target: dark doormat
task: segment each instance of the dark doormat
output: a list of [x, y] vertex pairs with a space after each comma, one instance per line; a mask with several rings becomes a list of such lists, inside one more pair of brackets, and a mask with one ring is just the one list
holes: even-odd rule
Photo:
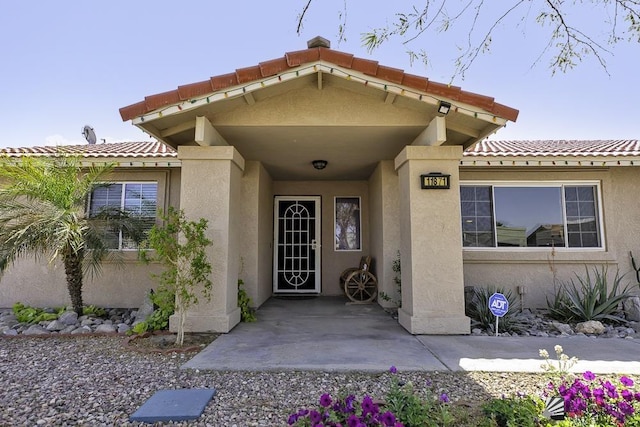
[[216, 393], [216, 389], [180, 389], [176, 390], [162, 390], [158, 391], [145, 402], [135, 413], [130, 416], [130, 421], [134, 421], [148, 423], [193, 420], [199, 418], [207, 405]]

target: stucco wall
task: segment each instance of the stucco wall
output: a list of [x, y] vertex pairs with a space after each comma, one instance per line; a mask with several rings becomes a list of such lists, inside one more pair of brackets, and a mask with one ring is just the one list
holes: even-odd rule
[[[35, 261], [32, 257], [16, 261], [0, 278], [0, 307], [9, 307], [17, 302], [40, 307], [56, 307], [70, 305], [63, 266], [58, 262], [49, 265], [45, 259]], [[136, 251], [123, 252], [121, 265], [112, 261], [104, 261], [102, 274], [94, 279], [85, 276], [83, 291], [83, 298], [86, 305], [92, 304], [107, 307], [136, 307], [141, 304], [147, 291], [157, 288], [157, 284], [151, 276], [153, 272], [159, 272], [159, 265], [144, 265], [138, 262]], [[170, 205], [179, 206], [179, 193], [180, 169], [121, 169], [115, 171], [110, 178], [111, 181], [158, 181], [157, 207], [165, 209]]]
[[265, 168], [261, 163], [254, 161], [247, 161], [242, 181], [241, 196], [242, 209], [239, 214], [241, 223], [240, 232], [240, 255], [242, 259], [242, 266], [239, 277], [245, 282], [244, 288], [252, 300], [252, 306], [257, 307], [264, 303], [272, 294], [272, 268], [273, 206], [272, 180]]
[[[375, 261], [375, 274], [377, 275], [379, 292], [383, 292], [395, 301], [399, 301], [400, 297], [397, 292], [397, 286], [394, 280], [396, 274], [391, 267], [399, 252], [400, 240], [398, 177], [394, 169], [394, 161], [381, 161], [369, 179], [370, 211], [370, 231], [371, 253]], [[378, 298], [379, 303], [384, 306], [395, 306], [393, 302]]]
[[[322, 291], [322, 295], [340, 295], [344, 293], [339, 284], [339, 278], [342, 271], [347, 268], [358, 266], [361, 257], [370, 253], [369, 200], [368, 183], [364, 181], [298, 181], [294, 182], [286, 181], [273, 181], [273, 192], [275, 196], [303, 195], [314, 196], [322, 196], [322, 207], [321, 211], [322, 219], [321, 241], [322, 249]], [[361, 227], [362, 251], [335, 251], [334, 246], [334, 197], [349, 197], [361, 196]]]
[[629, 251], [635, 251], [640, 258], [640, 212], [636, 186], [640, 179], [640, 169], [636, 167], [618, 167], [620, 168], [531, 169], [527, 170], [520, 168], [516, 170], [494, 169], [461, 169], [461, 180], [514, 181], [599, 181], [601, 185], [602, 216], [601, 222], [604, 232], [605, 249], [530, 248], [524, 249], [463, 249], [465, 285], [496, 285], [517, 290], [517, 286], [524, 286], [526, 290], [523, 302], [526, 307], [546, 307], [545, 297], [552, 294], [555, 282], [565, 281], [577, 274], [584, 275], [586, 265], [590, 270], [607, 264], [611, 276], [618, 270], [621, 274], [626, 273], [625, 279], [630, 283], [635, 284], [635, 277], [631, 269]]

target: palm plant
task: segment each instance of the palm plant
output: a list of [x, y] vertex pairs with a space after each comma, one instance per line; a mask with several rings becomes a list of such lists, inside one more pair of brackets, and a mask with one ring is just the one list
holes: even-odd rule
[[5, 271], [16, 259], [34, 254], [37, 258], [44, 256], [51, 262], [59, 258], [64, 265], [68, 290], [73, 310], [81, 316], [83, 308], [82, 292], [84, 273], [95, 275], [100, 273], [102, 261], [109, 257], [117, 256], [116, 252], [108, 249], [105, 230], [120, 230], [135, 241], [139, 241], [141, 236], [140, 222], [119, 209], [110, 207], [90, 217], [87, 207], [88, 197], [96, 186], [105, 185], [105, 179], [112, 169], [112, 165], [94, 166], [83, 170], [80, 159], [60, 153], [50, 158], [23, 157], [18, 162], [7, 158], [0, 159], [0, 272]]

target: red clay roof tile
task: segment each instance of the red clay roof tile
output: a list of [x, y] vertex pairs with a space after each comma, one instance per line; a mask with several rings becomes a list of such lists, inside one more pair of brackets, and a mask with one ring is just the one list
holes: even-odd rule
[[211, 81], [212, 80], [208, 80], [200, 82], [179, 86], [178, 89], [179, 96], [181, 100], [186, 100], [213, 92]]
[[352, 64], [354, 56], [351, 54], [320, 47], [322, 48], [318, 48], [320, 55], [320, 60], [326, 61], [334, 64], [340, 66], [348, 68], [352, 68]]
[[85, 158], [173, 158], [177, 157], [177, 153], [175, 149], [161, 142], [155, 141], [149, 141], [147, 142], [126, 142], [102, 144], [87, 144], [81, 145], [30, 147], [12, 148], [6, 148], [0, 149], [0, 155], [5, 155], [9, 157], [21, 157], [25, 155], [38, 156], [51, 156], [62, 153], [80, 155]]
[[378, 65], [376, 76], [381, 79], [389, 81], [394, 83], [401, 84], [404, 76], [404, 71], [400, 69]]
[[469, 157], [573, 157], [596, 156], [612, 157], [621, 156], [640, 156], [640, 140], [547, 140], [525, 141], [495, 141], [483, 140], [470, 147], [465, 151], [464, 156]]
[[[463, 91], [458, 87], [430, 81], [424, 77], [407, 74], [402, 70], [379, 65], [377, 61], [355, 57], [351, 54], [322, 47], [316, 47], [308, 49], [286, 53], [283, 58], [279, 58], [262, 62], [256, 66], [241, 68], [232, 73], [211, 77], [210, 84], [212, 92], [225, 89], [243, 83], [247, 83], [271, 76], [296, 67], [321, 60], [334, 65], [357, 71], [370, 76], [374, 76], [394, 84], [402, 84], [434, 96], [446, 98], [455, 101], [462, 101], [476, 107], [484, 109], [498, 116], [508, 120], [515, 121], [518, 115], [518, 110], [493, 102], [493, 98]], [[205, 81], [181, 86], [176, 90], [146, 97], [144, 101], [121, 108], [120, 113], [123, 121], [129, 120], [170, 104], [179, 102], [197, 96], [202, 96], [206, 94], [207, 87]]]
[[238, 81], [237, 74], [235, 72], [222, 75], [211, 77], [211, 85], [214, 91], [220, 90], [229, 87], [237, 85]]
[[429, 80], [427, 78], [420, 76], [405, 73], [403, 79], [402, 84], [408, 87], [413, 88], [422, 92], [426, 91]]
[[147, 108], [151, 111], [164, 106], [176, 103], [180, 101], [180, 97], [178, 91], [174, 90], [175, 91], [169, 91], [145, 97], [145, 101]]
[[319, 49], [311, 49], [303, 50], [299, 51], [289, 52], [285, 54], [289, 67], [293, 68], [303, 64], [318, 61], [320, 58], [320, 54]]
[[376, 61], [360, 58], [354, 58], [352, 64], [352, 69], [356, 71], [362, 72], [364, 74], [372, 76], [376, 76], [379, 63]]
[[262, 62], [258, 65], [261, 71], [262, 77], [267, 77], [275, 75], [289, 69], [290, 68], [287, 62], [286, 56], [282, 58], [276, 59], [268, 61]]
[[264, 77], [261, 72], [261, 68], [258, 64], [257, 66], [248, 67], [237, 69], [236, 72], [237, 79], [239, 84], [255, 81], [260, 79]]

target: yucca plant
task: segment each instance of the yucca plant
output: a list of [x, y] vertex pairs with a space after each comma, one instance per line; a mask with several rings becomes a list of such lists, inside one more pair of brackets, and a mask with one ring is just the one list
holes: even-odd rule
[[623, 276], [617, 271], [610, 285], [608, 281], [608, 270], [605, 265], [600, 268], [594, 267], [592, 276], [586, 266], [584, 278], [575, 273], [575, 279], [571, 279], [567, 282], [562, 282], [560, 286], [556, 291], [551, 301], [547, 300], [547, 307], [550, 317], [565, 322], [582, 322], [592, 320], [618, 322], [623, 322], [624, 318], [620, 314], [620, 305], [627, 298], [632, 296], [629, 285], [622, 286]]
[[489, 297], [497, 292], [503, 294], [509, 302], [509, 307], [508, 311], [499, 321], [499, 330], [505, 332], [520, 332], [525, 326], [514, 315], [520, 311], [521, 306], [516, 295], [509, 289], [505, 289], [501, 287], [490, 286], [486, 287], [475, 287], [471, 305], [465, 314], [472, 319], [472, 326], [478, 326], [491, 332], [495, 332], [495, 323], [496, 319], [489, 307]]

